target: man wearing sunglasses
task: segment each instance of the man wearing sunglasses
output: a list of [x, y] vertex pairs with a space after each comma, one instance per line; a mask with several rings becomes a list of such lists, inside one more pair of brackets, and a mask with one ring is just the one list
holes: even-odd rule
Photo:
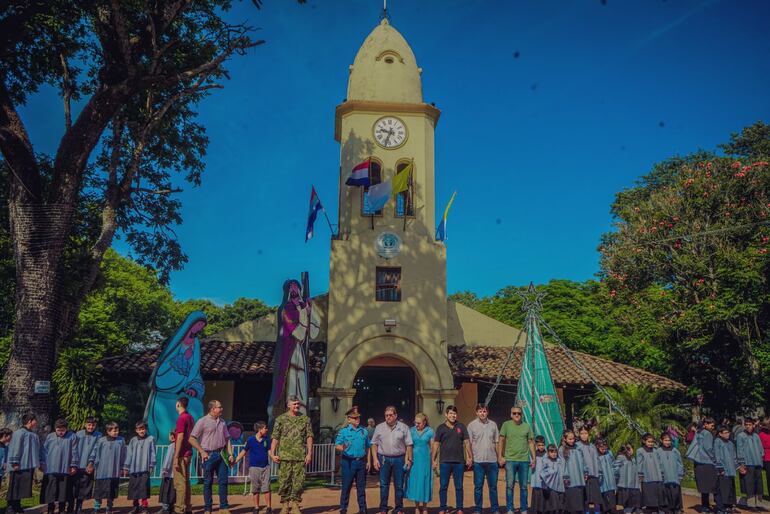
[[499, 460], [500, 466], [505, 466], [506, 482], [506, 498], [507, 514], [513, 514], [513, 488], [518, 480], [520, 495], [520, 514], [527, 514], [528, 506], [527, 502], [528, 498], [527, 488], [530, 468], [535, 468], [535, 453], [534, 436], [529, 424], [523, 421], [523, 411], [518, 405], [511, 408], [511, 419], [503, 423], [500, 432], [498, 446], [498, 454], [502, 456]]

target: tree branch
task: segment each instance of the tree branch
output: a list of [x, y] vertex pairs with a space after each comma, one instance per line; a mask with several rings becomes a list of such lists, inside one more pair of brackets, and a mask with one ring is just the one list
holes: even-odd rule
[[11, 181], [11, 199], [26, 203], [30, 203], [40, 200], [42, 189], [42, 182], [36, 158], [24, 124], [14, 106], [3, 81], [0, 80], [0, 149], [15, 179]]
[[71, 100], [72, 90], [68, 65], [64, 55], [60, 53], [60, 59], [62, 66], [62, 93], [64, 106], [65, 126], [65, 130], [69, 130], [72, 126], [71, 111]]

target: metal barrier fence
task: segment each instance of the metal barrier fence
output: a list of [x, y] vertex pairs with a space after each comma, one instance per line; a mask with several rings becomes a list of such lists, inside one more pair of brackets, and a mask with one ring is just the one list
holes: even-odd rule
[[[306, 469], [306, 475], [318, 475], [329, 474], [329, 484], [334, 484], [335, 466], [335, 444], [313, 444], [313, 459]], [[244, 483], [244, 492], [246, 489], [249, 481], [247, 457], [236, 465], [229, 467], [229, 482], [234, 483]], [[162, 464], [169, 450], [169, 445], [156, 445], [156, 465], [151, 478], [160, 480]], [[198, 452], [194, 451], [190, 466], [190, 479], [203, 479], [202, 464]], [[270, 466], [271, 479], [277, 478], [279, 465], [271, 461]], [[234, 458], [238, 455], [245, 445], [233, 445]]]

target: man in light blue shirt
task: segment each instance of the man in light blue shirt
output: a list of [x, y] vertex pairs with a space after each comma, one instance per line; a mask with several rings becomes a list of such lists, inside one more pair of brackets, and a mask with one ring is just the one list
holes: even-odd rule
[[341, 460], [342, 482], [340, 504], [340, 514], [346, 514], [350, 492], [355, 478], [359, 510], [363, 514], [367, 509], [366, 505], [365, 486], [366, 471], [370, 468], [369, 457], [369, 448], [371, 443], [366, 429], [360, 426], [360, 415], [356, 406], [346, 412], [347, 425], [339, 431], [335, 443], [337, 451], [341, 452]]

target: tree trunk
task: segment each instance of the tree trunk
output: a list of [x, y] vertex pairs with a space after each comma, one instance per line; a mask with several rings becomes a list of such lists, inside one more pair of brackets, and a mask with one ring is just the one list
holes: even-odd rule
[[15, 320], [13, 345], [4, 378], [0, 425], [15, 428], [19, 427], [21, 417], [24, 413], [31, 412], [37, 414], [40, 429], [49, 424], [54, 403], [50, 394], [35, 394], [34, 389], [36, 381], [50, 381], [55, 366], [57, 350], [64, 334], [61, 325], [64, 285], [61, 262], [72, 209], [63, 205], [25, 204], [12, 200], [9, 205], [11, 226], [13, 236], [16, 269]]

